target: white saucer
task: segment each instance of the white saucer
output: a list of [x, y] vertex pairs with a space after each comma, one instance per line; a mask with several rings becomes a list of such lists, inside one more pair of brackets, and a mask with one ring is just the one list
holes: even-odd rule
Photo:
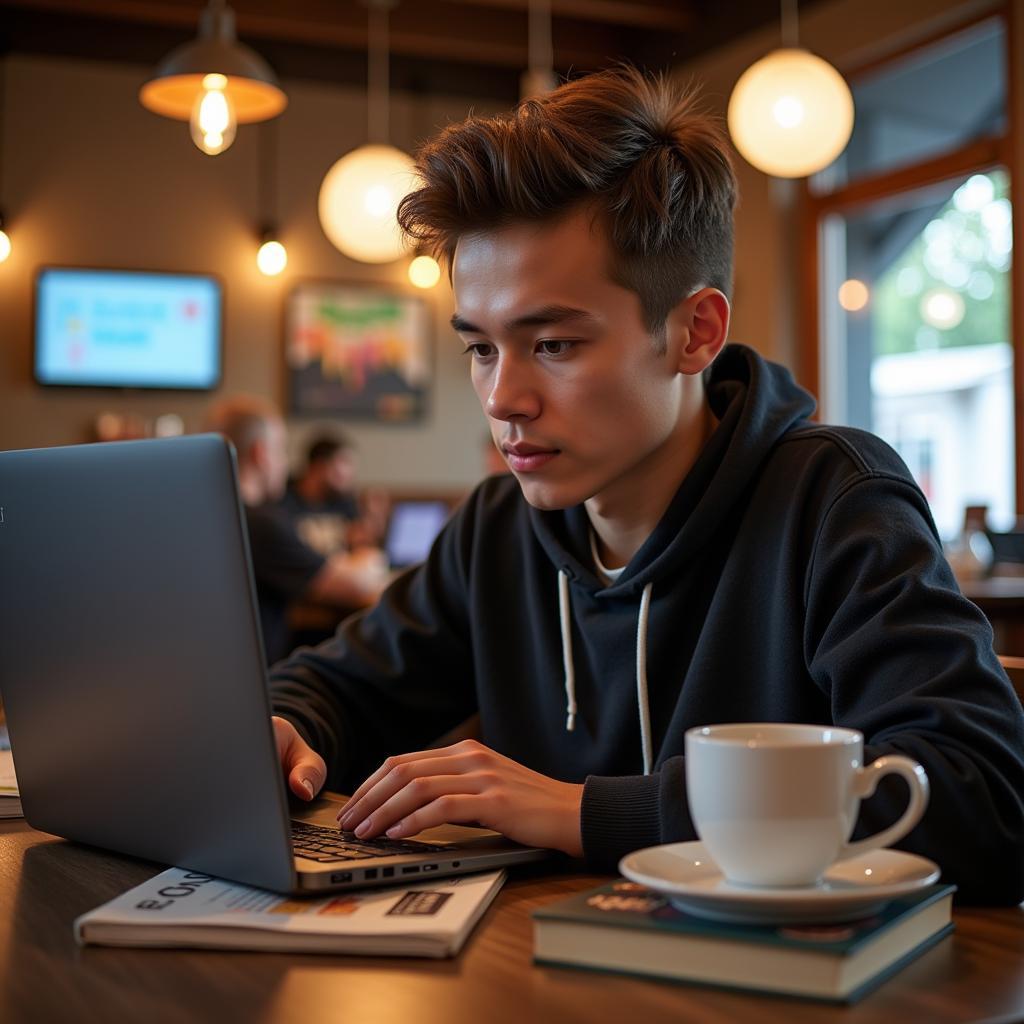
[[652, 847], [629, 854], [619, 864], [623, 876], [667, 896], [675, 907], [695, 915], [725, 922], [776, 924], [849, 920], [873, 914], [889, 900], [937, 882], [940, 872], [937, 865], [923, 857], [890, 849], [879, 849], [832, 865], [817, 886], [786, 888], [755, 888], [728, 882], [700, 842], [685, 842]]

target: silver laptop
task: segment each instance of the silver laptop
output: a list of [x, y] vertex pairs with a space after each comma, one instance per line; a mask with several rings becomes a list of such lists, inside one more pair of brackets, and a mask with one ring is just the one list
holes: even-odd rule
[[335, 818], [341, 796], [290, 807], [274, 743], [255, 594], [232, 448], [217, 435], [0, 453], [0, 684], [26, 819], [35, 828], [73, 840], [282, 892], [306, 892], [390, 884], [425, 875], [451, 875], [542, 858], [548, 851], [520, 846], [489, 830], [453, 826], [431, 829], [405, 841], [362, 841], [338, 830]]

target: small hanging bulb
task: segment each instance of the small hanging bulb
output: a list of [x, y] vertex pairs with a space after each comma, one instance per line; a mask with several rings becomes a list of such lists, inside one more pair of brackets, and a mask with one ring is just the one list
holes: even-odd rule
[[195, 103], [190, 121], [191, 136], [197, 147], [209, 155], [216, 155], [227, 149], [234, 141], [237, 125], [234, 106], [226, 91], [228, 80], [223, 74], [206, 74], [202, 81], [202, 89]]
[[413, 285], [422, 289], [428, 289], [434, 287], [440, 279], [441, 273], [440, 266], [430, 255], [421, 255], [414, 258], [410, 263], [408, 269], [408, 278]]
[[276, 233], [268, 228], [263, 234], [263, 240], [256, 256], [257, 265], [260, 272], [269, 277], [277, 276], [286, 268], [288, 259], [286, 247], [276, 238]]
[[6, 261], [11, 252], [11, 242], [9, 237], [4, 229], [4, 222], [2, 214], [0, 214], [0, 263]]

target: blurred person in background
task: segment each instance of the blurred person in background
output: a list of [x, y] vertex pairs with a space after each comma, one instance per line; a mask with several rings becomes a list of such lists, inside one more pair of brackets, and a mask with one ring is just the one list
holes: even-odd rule
[[269, 664], [287, 655], [292, 648], [288, 619], [289, 606], [305, 600], [347, 612], [374, 604], [388, 580], [386, 561], [378, 549], [366, 546], [352, 552], [340, 551], [325, 556], [308, 544], [299, 534], [290, 515], [279, 504], [286, 487], [288, 472], [286, 425], [277, 409], [267, 400], [251, 395], [233, 395], [214, 404], [207, 415], [207, 428], [221, 434], [234, 444], [237, 454], [239, 491], [244, 504], [266, 656]]
[[357, 460], [354, 446], [346, 436], [338, 434], [317, 436], [308, 446], [305, 468], [288, 486], [280, 504], [292, 517], [298, 533], [308, 545], [324, 555], [366, 546], [379, 547], [386, 529], [390, 507], [386, 492], [373, 488], [360, 495], [356, 486]]

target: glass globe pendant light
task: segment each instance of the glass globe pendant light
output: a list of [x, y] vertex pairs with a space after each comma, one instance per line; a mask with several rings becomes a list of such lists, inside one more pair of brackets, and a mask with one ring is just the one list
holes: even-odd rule
[[367, 0], [369, 8], [369, 38], [368, 125], [371, 142], [346, 154], [331, 167], [321, 185], [318, 202], [318, 214], [323, 231], [336, 248], [349, 258], [369, 263], [384, 263], [398, 259], [404, 253], [404, 242], [396, 218], [398, 203], [415, 185], [413, 160], [409, 155], [389, 144], [388, 11], [394, 0]]
[[829, 165], [846, 147], [853, 129], [854, 105], [850, 89], [839, 72], [825, 60], [796, 45], [797, 25], [796, 0], [782, 0], [784, 47], [774, 51], [748, 68], [740, 77], [733, 90], [728, 107], [728, 126], [734, 144], [743, 157], [756, 168], [777, 177], [794, 178], [813, 174]]

